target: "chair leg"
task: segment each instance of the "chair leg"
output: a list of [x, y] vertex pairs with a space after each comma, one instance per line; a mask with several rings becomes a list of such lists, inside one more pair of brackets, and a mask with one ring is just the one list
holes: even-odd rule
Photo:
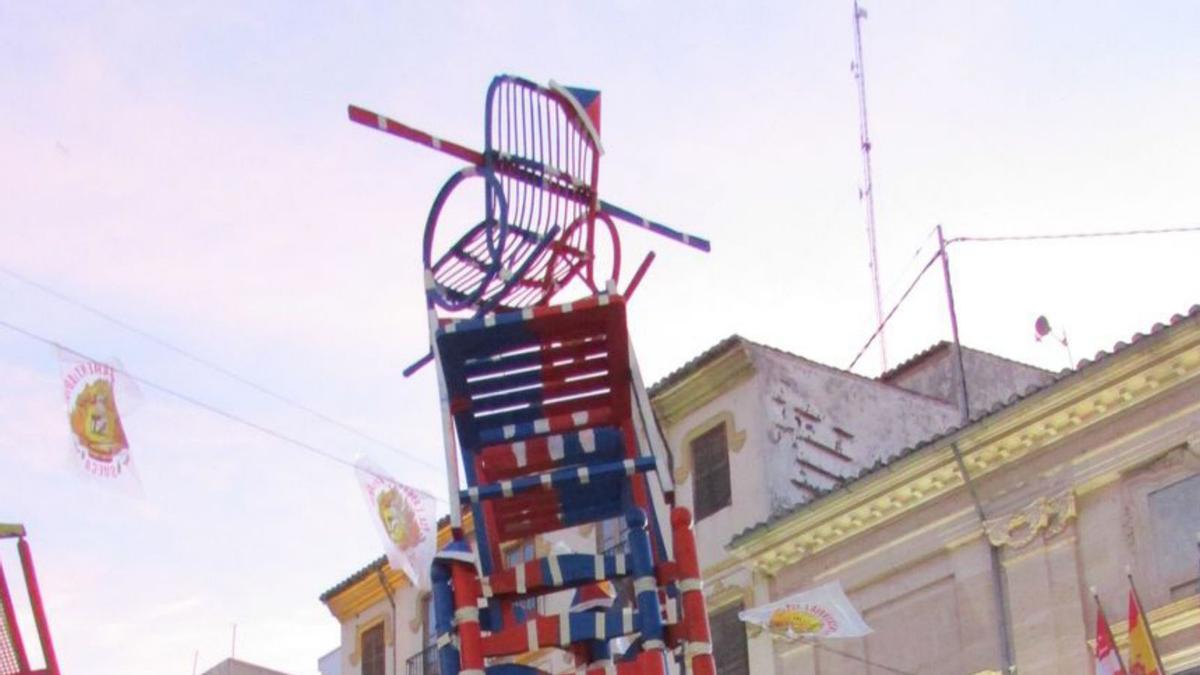
[[482, 640], [477, 599], [481, 594], [475, 569], [472, 563], [458, 560], [449, 561], [453, 586], [454, 613], [460, 644], [460, 655], [461, 669], [458, 675], [484, 675], [484, 662]]
[[629, 537], [637, 612], [638, 629], [642, 636], [644, 647], [648, 651], [664, 649], [662, 616], [657, 583], [647, 529], [647, 517], [641, 509], [630, 508], [626, 517], [629, 530]]
[[716, 670], [712, 651], [711, 636], [692, 526], [692, 515], [688, 509], [678, 506], [672, 512], [674, 547], [679, 575], [679, 587], [682, 597], [681, 602], [683, 613], [681, 619], [684, 638], [683, 653], [689, 672], [695, 675], [716, 675]]
[[434, 604], [435, 624], [434, 628], [437, 635], [438, 661], [440, 675], [458, 675], [460, 664], [460, 653], [454, 642], [454, 627], [453, 623], [454, 607], [454, 595], [451, 586], [451, 572], [448, 565], [436, 560], [431, 567], [432, 600]]

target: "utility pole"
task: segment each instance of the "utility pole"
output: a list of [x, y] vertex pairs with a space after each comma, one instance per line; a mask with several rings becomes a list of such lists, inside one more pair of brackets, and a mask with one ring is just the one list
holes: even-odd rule
[[[987, 532], [986, 514], [974, 483], [969, 473], [957, 442], [952, 442], [951, 447], [956, 463], [974, 506], [981, 527], [985, 542], [988, 546], [994, 600], [998, 617], [998, 626], [1002, 672], [1007, 674], [1016, 673], [1013, 651], [1007, 594], [1000, 550], [990, 539]], [[952, 348], [958, 386], [958, 399], [961, 415], [961, 428], [965, 428], [971, 421], [964, 357], [961, 344], [946, 244], [942, 227], [939, 223], [936, 229], [941, 260], [953, 343]]]
[[879, 330], [879, 348], [882, 371], [887, 371], [887, 358], [884, 335], [882, 327], [884, 321], [876, 240], [876, 234], [871, 163], [871, 144], [868, 125], [865, 74], [862, 49], [861, 20], [867, 17], [866, 11], [859, 7], [858, 0], [854, 0], [855, 59], [850, 66], [858, 87], [860, 134], [860, 145], [863, 167], [863, 183], [859, 190], [860, 199], [865, 205], [866, 221], [876, 321], [876, 325]]

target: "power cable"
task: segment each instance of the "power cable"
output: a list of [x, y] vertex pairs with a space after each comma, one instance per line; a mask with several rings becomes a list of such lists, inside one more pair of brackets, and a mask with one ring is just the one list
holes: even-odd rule
[[879, 336], [887, 322], [891, 319], [900, 306], [907, 298], [920, 280], [933, 264], [941, 256], [940, 251], [932, 256], [884, 318], [846, 369], [851, 372], [859, 360], [866, 352], [877, 336]]
[[914, 262], [917, 262], [931, 239], [932, 239], [936, 232], [936, 226], [929, 230], [909, 259], [905, 261], [899, 271], [892, 277], [884, 288], [884, 298], [887, 298], [908, 276], [909, 271], [912, 267]]
[[947, 245], [960, 242], [992, 242], [1075, 239], [1115, 237], [1146, 235], [1172, 234], [1190, 232], [1200, 232], [1200, 226], [1185, 226], [1181, 227], [1153, 229], [1144, 229], [1096, 232], [1035, 235], [1010, 235], [973, 237], [969, 236], [951, 238], [947, 241]]
[[[114, 370], [147, 387], [231, 421], [237, 423], [326, 459], [357, 470], [363, 470], [383, 480], [394, 480], [389, 476], [379, 474], [365, 468], [360, 469], [356, 464], [320, 447], [310, 444], [244, 417], [217, 407], [189, 395], [134, 374], [123, 368], [114, 367]], [[98, 359], [29, 330], [0, 319], [0, 326], [39, 342], [56, 348], [85, 360], [99, 362]], [[426, 460], [418, 459], [421, 463], [435, 469], [441, 469]], [[435, 495], [430, 495], [441, 504], [447, 504], [447, 501]]]
[[[963, 242], [998, 242], [1083, 239], [1200, 232], [1200, 226], [1183, 226], [1173, 228], [1141, 229], [1079, 233], [1035, 235], [969, 236], [956, 237], [946, 240], [945, 245]], [[929, 260], [875, 330], [847, 368], [851, 370], [882, 331], [886, 324], [912, 291], [920, 279], [939, 256], [939, 251]], [[914, 257], [919, 254], [926, 244], [923, 242]]]
[[51, 287], [6, 268], [0, 266], [0, 272], [14, 279], [142, 337], [176, 354], [223, 375], [239, 383], [293, 408], [304, 412], [352, 434], [369, 441], [398, 454], [422, 463], [433, 468], [438, 468], [416, 455], [279, 393], [207, 359], [203, 358], [174, 345], [159, 337], [106, 312], [67, 295]]

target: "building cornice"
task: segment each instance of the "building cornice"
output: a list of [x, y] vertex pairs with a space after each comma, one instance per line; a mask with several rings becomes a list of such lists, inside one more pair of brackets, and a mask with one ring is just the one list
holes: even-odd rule
[[[393, 592], [412, 585], [407, 576], [401, 572], [393, 569], [384, 560], [381, 566], [369, 565], [349, 580], [344, 587], [325, 597], [324, 602], [334, 616], [341, 622], [345, 622], [379, 602], [385, 601], [387, 597], [379, 575], [382, 571], [386, 584]], [[440, 550], [449, 543], [451, 534], [449, 525], [438, 530], [436, 547]], [[472, 513], [464, 513], [463, 526], [465, 532], [471, 532], [473, 525]]]
[[666, 427], [671, 427], [690, 413], [750, 378], [755, 372], [752, 360], [744, 343], [738, 340], [732, 347], [703, 367], [689, 374], [681, 380], [655, 393], [652, 399], [653, 406], [659, 420]]
[[1200, 322], [1189, 322], [1147, 338], [1064, 378], [1033, 395], [914, 452], [779, 521], [742, 535], [728, 548], [735, 559], [749, 562], [759, 571], [772, 576], [780, 569], [911, 511], [957, 489], [963, 483], [954, 460], [952, 444], [958, 445], [971, 478], [975, 480], [1029, 457], [1070, 436], [1196, 378], [1200, 371]]

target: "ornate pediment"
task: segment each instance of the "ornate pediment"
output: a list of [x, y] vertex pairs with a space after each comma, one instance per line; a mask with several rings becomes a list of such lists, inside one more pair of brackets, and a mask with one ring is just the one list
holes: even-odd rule
[[1067, 491], [1051, 497], [1040, 497], [1011, 515], [990, 519], [984, 524], [989, 541], [996, 547], [1022, 548], [1035, 540], [1039, 535], [1049, 538], [1061, 533], [1076, 516], [1076, 503], [1073, 491]]

